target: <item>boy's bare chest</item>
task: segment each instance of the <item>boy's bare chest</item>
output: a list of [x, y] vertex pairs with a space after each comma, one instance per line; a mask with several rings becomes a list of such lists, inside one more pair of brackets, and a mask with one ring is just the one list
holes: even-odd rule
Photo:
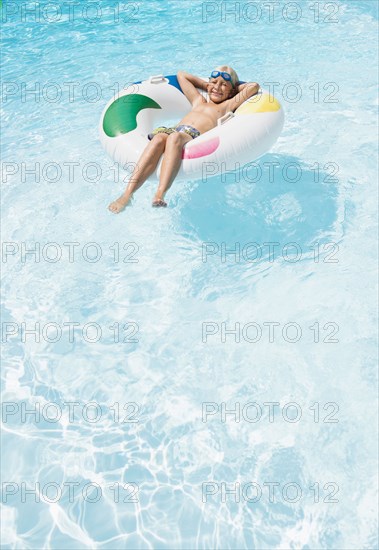
[[206, 114], [210, 116], [218, 118], [226, 113], [226, 105], [218, 105], [206, 103], [201, 103], [196, 110], [199, 112]]

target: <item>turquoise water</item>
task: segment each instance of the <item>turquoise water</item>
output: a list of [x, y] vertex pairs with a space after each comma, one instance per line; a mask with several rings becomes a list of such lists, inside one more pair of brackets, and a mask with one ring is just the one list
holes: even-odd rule
[[[377, 549], [376, 436], [376, 233], [377, 184], [376, 135], [377, 2], [365, 0], [322, 3], [282, 3], [272, 12], [261, 2], [154, 1], [119, 5], [101, 0], [93, 4], [41, 3], [37, 19], [27, 10], [36, 4], [3, 2], [3, 94], [2, 101], [3, 153], [3, 306], [3, 436], [2, 548], [197, 549]], [[156, 74], [175, 74], [180, 68], [203, 76], [222, 62], [234, 66], [242, 80], [254, 80], [266, 88], [276, 82], [275, 93], [286, 111], [284, 132], [269, 153], [243, 171], [197, 181], [175, 182], [168, 195], [169, 208], [157, 211], [149, 206], [156, 184], [148, 181], [125, 212], [113, 217], [105, 207], [123, 190], [125, 174], [103, 153], [96, 130], [102, 109], [118, 88]]]

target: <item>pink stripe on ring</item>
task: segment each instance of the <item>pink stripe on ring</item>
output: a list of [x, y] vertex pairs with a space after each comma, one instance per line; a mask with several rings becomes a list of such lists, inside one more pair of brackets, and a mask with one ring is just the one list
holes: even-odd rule
[[220, 138], [218, 136], [207, 141], [196, 144], [196, 142], [190, 146], [188, 146], [183, 150], [182, 155], [182, 159], [193, 159], [209, 155], [216, 151], [219, 146], [220, 142]]

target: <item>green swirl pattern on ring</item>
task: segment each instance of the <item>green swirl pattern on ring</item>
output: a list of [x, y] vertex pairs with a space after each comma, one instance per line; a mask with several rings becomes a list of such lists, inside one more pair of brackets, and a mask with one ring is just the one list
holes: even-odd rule
[[134, 130], [137, 126], [136, 117], [141, 110], [148, 108], [161, 109], [161, 106], [149, 97], [141, 94], [130, 94], [119, 98], [112, 103], [107, 110], [104, 116], [103, 123], [103, 129], [106, 135], [110, 137], [116, 137]]

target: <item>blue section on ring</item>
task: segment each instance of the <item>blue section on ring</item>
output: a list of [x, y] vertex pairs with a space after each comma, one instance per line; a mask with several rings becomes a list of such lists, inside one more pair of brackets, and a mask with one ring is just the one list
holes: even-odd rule
[[[164, 78], [168, 79], [170, 85], [174, 86], [175, 87], [182, 93], [183, 93], [179, 83], [176, 75], [167, 75], [169, 76], [164, 76]], [[144, 81], [136, 81], [138, 82], [133, 82], [133, 84], [139, 84], [143, 82]]]
[[169, 82], [169, 84], [175, 87], [182, 93], [183, 93], [182, 89], [181, 88], [176, 75], [170, 75], [165, 77], [168, 78]]

